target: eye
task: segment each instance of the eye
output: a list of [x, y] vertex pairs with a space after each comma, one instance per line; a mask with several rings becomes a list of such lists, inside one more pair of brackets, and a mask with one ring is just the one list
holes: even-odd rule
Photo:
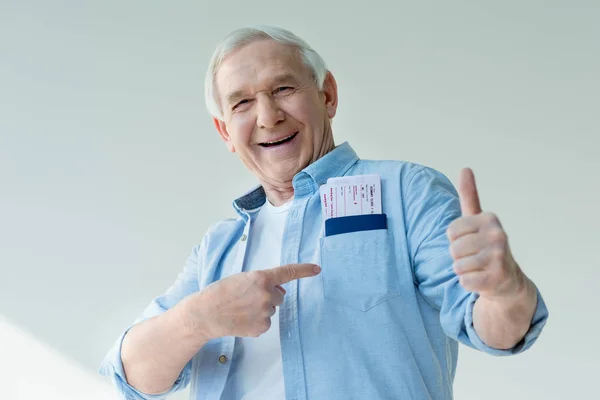
[[235, 104], [232, 108], [232, 110], [235, 110], [241, 106], [250, 102], [250, 100], [246, 99], [244, 99]]
[[274, 92], [275, 94], [285, 92], [291, 91], [293, 88], [289, 86], [284, 86], [277, 88]]

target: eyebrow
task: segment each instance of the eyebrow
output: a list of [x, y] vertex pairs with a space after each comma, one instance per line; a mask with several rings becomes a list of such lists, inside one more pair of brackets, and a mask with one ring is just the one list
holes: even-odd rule
[[[276, 86], [283, 83], [290, 83], [297, 84], [297, 78], [293, 74], [289, 73], [284, 73], [274, 77], [271, 81], [269, 85]], [[229, 106], [236, 103], [242, 99], [247, 96], [245, 91], [241, 90], [237, 90], [227, 95], [226, 99]]]

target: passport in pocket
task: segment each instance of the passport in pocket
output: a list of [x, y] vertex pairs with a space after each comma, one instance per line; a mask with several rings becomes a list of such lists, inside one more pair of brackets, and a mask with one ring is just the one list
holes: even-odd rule
[[356, 215], [334, 218], [330, 218], [325, 221], [325, 237], [330, 236], [347, 233], [361, 231], [365, 231], [383, 229], [387, 229], [387, 218], [386, 214], [367, 214], [363, 215]]

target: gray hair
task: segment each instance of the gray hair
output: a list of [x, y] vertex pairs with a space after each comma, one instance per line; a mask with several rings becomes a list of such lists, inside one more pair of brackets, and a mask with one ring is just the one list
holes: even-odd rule
[[317, 87], [322, 91], [327, 71], [326, 65], [322, 57], [303, 40], [291, 32], [281, 28], [270, 26], [255, 26], [242, 28], [230, 33], [217, 47], [211, 59], [205, 78], [205, 101], [208, 112], [213, 116], [223, 121], [223, 116], [222, 111], [215, 97], [215, 77], [219, 67], [223, 61], [231, 52], [257, 40], [272, 39], [280, 43], [292, 46], [299, 50], [303, 63], [308, 67], [312, 74]]

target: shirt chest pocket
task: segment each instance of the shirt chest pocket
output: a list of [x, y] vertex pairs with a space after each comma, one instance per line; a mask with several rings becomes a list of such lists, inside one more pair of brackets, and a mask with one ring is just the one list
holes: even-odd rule
[[[390, 233], [386, 226], [374, 228], [369, 218], [381, 220], [381, 215], [362, 215], [354, 229], [351, 223], [347, 224], [349, 228], [324, 237], [320, 239], [320, 244], [323, 290], [325, 299], [342, 306], [348, 307], [362, 311], [366, 311], [384, 301], [400, 294], [397, 271]], [[350, 221], [357, 221], [356, 216], [337, 218], [337, 222], [345, 218], [355, 218]]]

